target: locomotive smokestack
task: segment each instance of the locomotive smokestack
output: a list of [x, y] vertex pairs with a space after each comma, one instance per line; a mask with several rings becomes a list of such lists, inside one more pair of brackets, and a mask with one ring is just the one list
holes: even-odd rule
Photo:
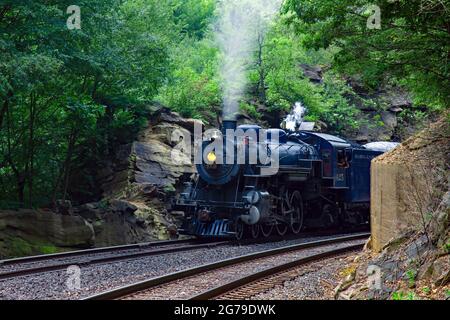
[[236, 130], [237, 128], [237, 121], [235, 120], [224, 120], [222, 126], [222, 132], [225, 136], [227, 130]]

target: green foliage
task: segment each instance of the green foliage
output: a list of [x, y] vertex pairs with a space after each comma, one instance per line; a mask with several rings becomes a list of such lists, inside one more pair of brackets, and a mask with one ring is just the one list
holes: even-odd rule
[[33, 242], [35, 241], [25, 240], [19, 237], [6, 237], [6, 241], [8, 256], [14, 257], [18, 257], [29, 256], [37, 254], [53, 254], [58, 252], [61, 250], [54, 246], [54, 245], [43, 243], [39, 241]]
[[406, 293], [402, 292], [394, 292], [392, 295], [392, 300], [400, 301], [403, 300], [417, 300], [417, 298], [414, 292], [410, 292]]
[[428, 287], [424, 287], [423, 286], [422, 291], [424, 294], [429, 294], [431, 291], [432, 290]]
[[[286, 0], [284, 10], [289, 16], [289, 21], [298, 32], [306, 35], [303, 39], [303, 44], [310, 48], [323, 48], [336, 47], [340, 49], [335, 56], [335, 65], [340, 71], [350, 75], [359, 74], [368, 86], [375, 90], [380, 82], [387, 77], [407, 86], [414, 92], [415, 103], [428, 105], [431, 109], [447, 108], [450, 91], [450, 71], [447, 60], [450, 47], [450, 37], [448, 31], [448, 22], [450, 18], [448, 3], [436, 0], [424, 2], [418, 1], [398, 1], [346, 0], [337, 2], [332, 0], [309, 1], [305, 0]], [[381, 12], [380, 28], [370, 29], [366, 24], [371, 20], [373, 11], [369, 9], [371, 5], [377, 5]]]
[[164, 191], [169, 194], [172, 193], [176, 192], [176, 190], [174, 186], [172, 185], [168, 185], [164, 187]]
[[216, 4], [215, 0], [178, 0], [173, 2], [175, 6], [174, 15], [177, 23], [181, 25], [183, 32], [187, 34], [189, 37], [193, 37], [197, 39], [202, 39], [205, 35], [214, 17], [214, 13]]
[[267, 99], [262, 102], [268, 105], [269, 111], [280, 111], [285, 112], [290, 111], [295, 102], [301, 102], [308, 108], [307, 120], [313, 121], [322, 120], [328, 124], [331, 132], [340, 133], [343, 129], [357, 128], [359, 124], [357, 120], [358, 111], [349, 101], [347, 97], [356, 95], [337, 74], [332, 72], [327, 72], [324, 76], [323, 85], [313, 84], [309, 79], [305, 78], [303, 70], [300, 66], [303, 64], [328, 66], [332, 61], [333, 49], [325, 50], [309, 50], [302, 46], [302, 39], [306, 36], [297, 34], [281, 20], [269, 33], [262, 48], [263, 54], [263, 61], [251, 72], [250, 80], [254, 87], [260, 86], [262, 78], [266, 89], [263, 96]]
[[38, 251], [42, 254], [52, 254], [57, 253], [59, 252], [58, 248], [52, 245], [43, 245], [38, 247]]
[[262, 115], [257, 111], [256, 106], [253, 105], [248, 103], [242, 102], [240, 105], [240, 110], [246, 113], [250, 116], [255, 119], [261, 119]]
[[0, 202], [6, 205], [13, 203], [29, 207], [49, 205], [59, 198], [66, 198], [76, 201], [83, 201], [93, 196], [90, 190], [97, 190], [94, 177], [102, 157], [108, 157], [116, 145], [129, 141], [143, 125], [146, 114], [144, 108], [132, 107], [152, 100], [171, 71], [170, 51], [183, 36], [174, 16], [174, 3], [151, 0], [115, 0], [97, 1], [81, 0], [76, 3], [81, 9], [82, 30], [68, 30], [66, 9], [72, 1], [20, 1], [3, 1], [0, 5], [0, 55]]
[[408, 280], [408, 284], [410, 288], [413, 288], [415, 285], [417, 275], [417, 271], [413, 269], [409, 269], [406, 273], [406, 274]]
[[450, 253], [450, 242], [446, 242], [448, 243], [444, 244], [443, 249], [446, 253]]
[[160, 90], [156, 100], [185, 117], [191, 117], [206, 120], [213, 118], [221, 102], [219, 80], [217, 74], [217, 62], [218, 50], [215, 45], [209, 30], [210, 24], [215, 20], [216, 0], [171, 0], [174, 10], [174, 18], [183, 35], [183, 39], [175, 45], [171, 52], [172, 68], [166, 83]]
[[20, 238], [13, 238], [8, 241], [8, 242], [11, 254], [13, 256], [18, 257], [25, 256], [29, 256], [33, 253], [33, 249], [31, 244]]
[[160, 93], [156, 99], [186, 117], [192, 117], [199, 118], [212, 117], [214, 114], [214, 107], [220, 107], [220, 88], [219, 81], [216, 70], [217, 62], [217, 50], [213, 45], [211, 40], [206, 38], [200, 41], [195, 41], [191, 39], [185, 39], [178, 49], [174, 57], [174, 69], [169, 81], [160, 91]]
[[373, 119], [373, 120], [378, 127], [382, 127], [385, 126], [384, 122], [382, 120], [381, 115], [378, 114], [374, 116]]

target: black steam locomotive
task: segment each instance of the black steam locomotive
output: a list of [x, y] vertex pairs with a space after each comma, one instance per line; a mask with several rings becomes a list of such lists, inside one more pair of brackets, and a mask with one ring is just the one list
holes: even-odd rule
[[[299, 234], [304, 228], [315, 228], [367, 224], [369, 220], [370, 186], [370, 161], [382, 153], [349, 142], [331, 135], [304, 131], [296, 132], [289, 132], [279, 129], [264, 130], [257, 125], [248, 125], [237, 127], [235, 121], [225, 121], [223, 127], [221, 136], [207, 139], [200, 148], [204, 159], [197, 166], [198, 174], [194, 180], [186, 185], [186, 190], [176, 199], [176, 209], [185, 212], [184, 224], [180, 233], [205, 238], [233, 238], [242, 239], [246, 233], [253, 238], [268, 237], [273, 231], [282, 236], [289, 232]], [[214, 145], [223, 145], [222, 150], [214, 149]], [[235, 135], [226, 135], [231, 130]]]

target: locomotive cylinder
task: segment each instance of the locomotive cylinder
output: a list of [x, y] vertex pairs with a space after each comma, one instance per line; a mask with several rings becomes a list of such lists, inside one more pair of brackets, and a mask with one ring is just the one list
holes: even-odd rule
[[244, 198], [248, 203], [252, 204], [247, 214], [240, 217], [243, 222], [248, 225], [253, 225], [266, 220], [270, 217], [270, 193], [263, 191], [250, 191]]

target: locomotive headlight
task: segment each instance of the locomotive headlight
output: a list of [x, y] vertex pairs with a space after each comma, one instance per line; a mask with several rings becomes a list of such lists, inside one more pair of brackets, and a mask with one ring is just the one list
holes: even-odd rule
[[217, 157], [215, 153], [214, 152], [210, 152], [207, 156], [207, 160], [211, 163], [215, 163], [217, 159]]

